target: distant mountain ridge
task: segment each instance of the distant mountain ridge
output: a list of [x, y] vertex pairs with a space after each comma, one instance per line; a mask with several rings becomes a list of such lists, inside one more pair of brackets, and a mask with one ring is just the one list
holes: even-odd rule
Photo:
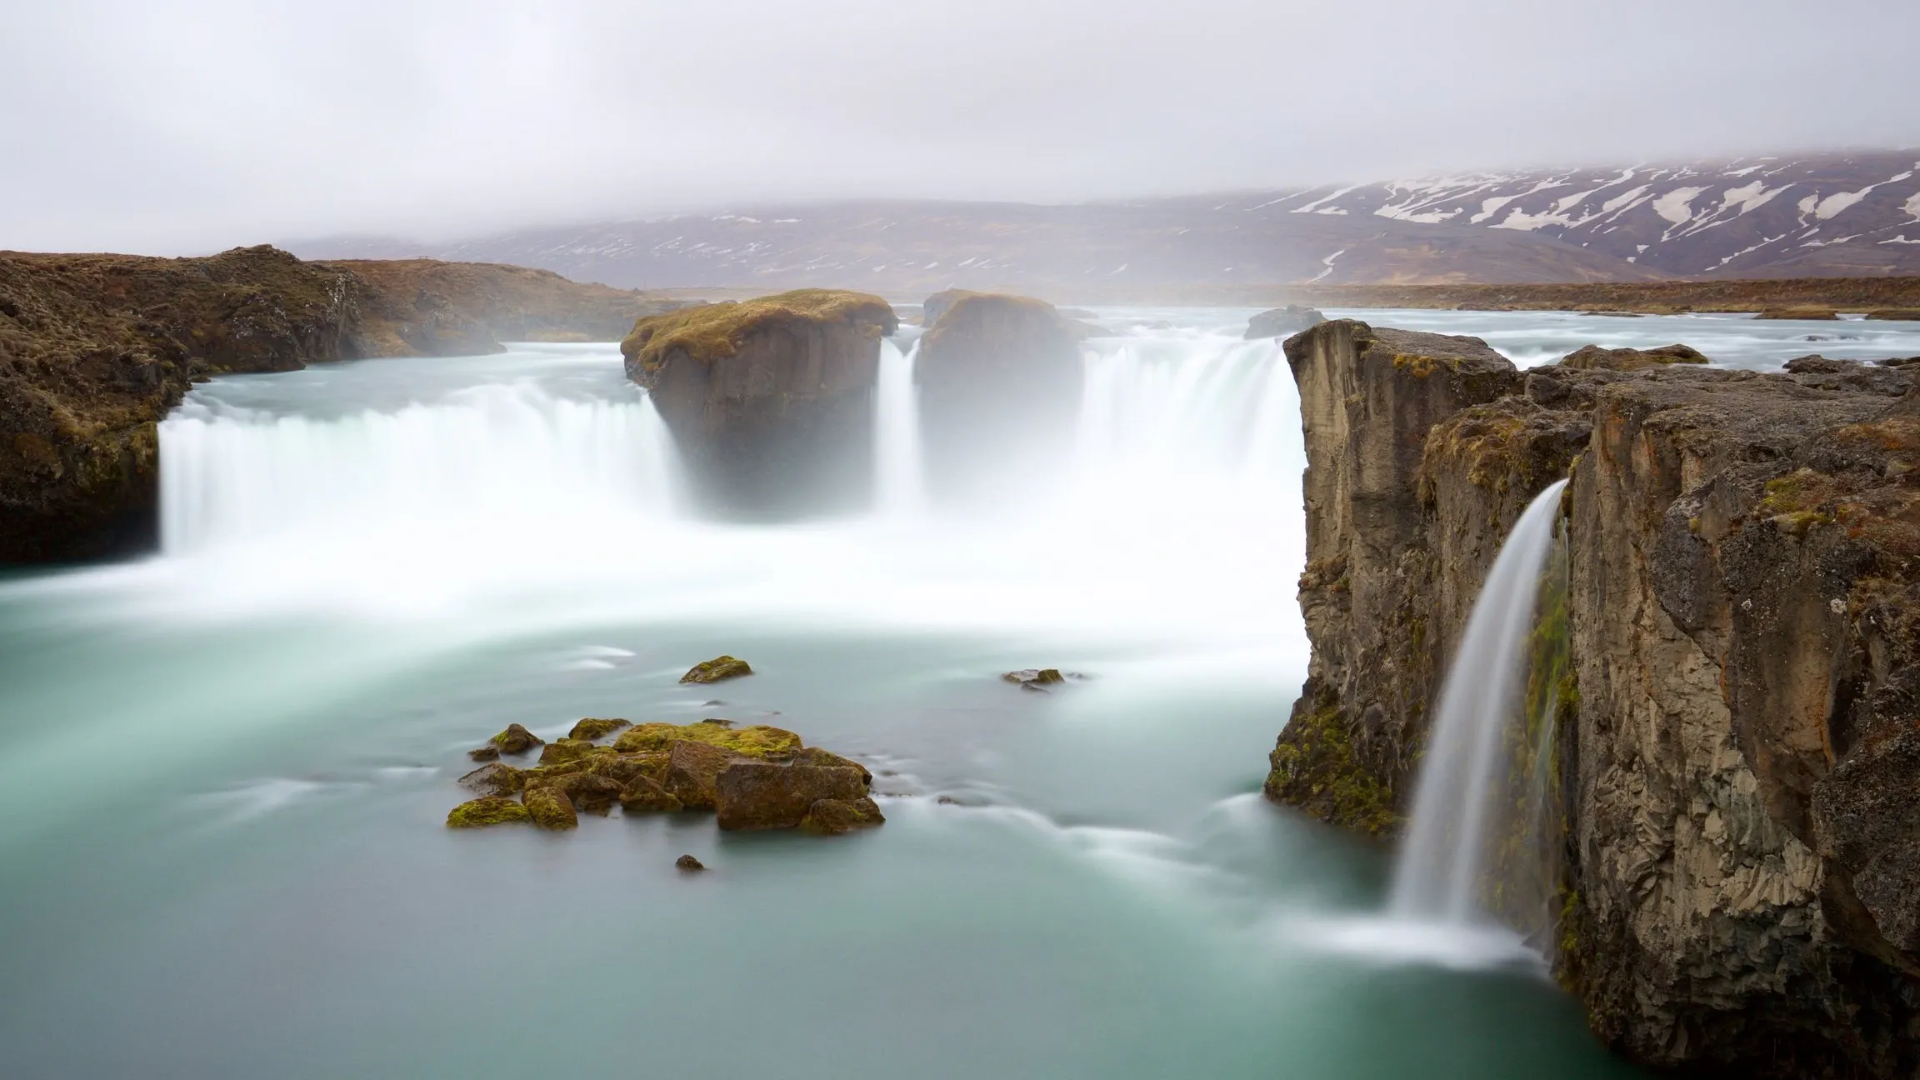
[[623, 287], [848, 285], [905, 296], [951, 286], [1050, 289], [1061, 295], [1141, 295], [1169, 287], [1261, 283], [1377, 284], [1644, 281], [1675, 277], [1802, 277], [1920, 274], [1920, 150], [1763, 157], [1669, 165], [1517, 170], [1265, 192], [1058, 205], [892, 200], [770, 205], [579, 226], [528, 229], [437, 246], [383, 238], [321, 240], [289, 245], [310, 258], [429, 256], [449, 260], [512, 263]]

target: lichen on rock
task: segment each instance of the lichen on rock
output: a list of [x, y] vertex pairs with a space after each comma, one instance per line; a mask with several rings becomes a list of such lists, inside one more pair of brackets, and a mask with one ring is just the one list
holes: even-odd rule
[[446, 823], [449, 828], [477, 828], [504, 824], [523, 823], [531, 820], [527, 808], [509, 797], [488, 796], [469, 801], [458, 806], [449, 812]]
[[682, 684], [709, 684], [754, 674], [748, 662], [728, 655], [722, 656], [696, 664], [680, 678]]

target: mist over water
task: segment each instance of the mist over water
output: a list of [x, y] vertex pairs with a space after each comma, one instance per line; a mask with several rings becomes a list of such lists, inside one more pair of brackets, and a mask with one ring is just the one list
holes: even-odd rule
[[[1087, 382], [1073, 441], [1052, 470], [1007, 479], [1025, 495], [993, 515], [959, 514], [913, 496], [911, 472], [881, 456], [873, 512], [785, 524], [714, 522], [689, 513], [664, 428], [609, 346], [523, 346], [497, 357], [359, 362], [201, 385], [162, 428], [164, 552], [140, 561], [0, 581], [0, 1000], [0, 1072], [10, 1077], [496, 1075], [649, 1067], [688, 1075], [1161, 1077], [1629, 1076], [1590, 1041], [1576, 1007], [1531, 970], [1503, 966], [1518, 940], [1399, 940], [1384, 920], [1386, 856], [1267, 804], [1255, 793], [1308, 661], [1294, 594], [1303, 545], [1298, 402], [1277, 343], [1240, 341], [1248, 311], [1112, 311], [1084, 350]], [[716, 834], [709, 819], [589, 818], [574, 835], [445, 832], [467, 748], [513, 721], [553, 738], [582, 716], [776, 723], [870, 764], [889, 825], [850, 839]], [[912, 431], [910, 350], [883, 355], [876, 441], [905, 451]], [[1435, 325], [1545, 352], [1560, 331], [1501, 316], [1428, 312]], [[676, 685], [688, 665], [724, 651], [750, 659], [759, 675], [712, 689]], [[1641, 319], [1621, 331], [1648, 345], [1684, 340], [1727, 362], [1684, 320]], [[1021, 693], [997, 675], [1040, 664], [1089, 675], [1052, 694]], [[715, 868], [696, 880], [671, 871], [683, 851]]]

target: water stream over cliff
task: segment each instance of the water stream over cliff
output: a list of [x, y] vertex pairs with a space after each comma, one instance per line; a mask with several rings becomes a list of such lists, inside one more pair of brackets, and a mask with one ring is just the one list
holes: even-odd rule
[[[921, 1077], [1618, 1077], [1630, 1074], [1591, 1043], [1576, 1007], [1535, 974], [1472, 962], [1448, 970], [1389, 951], [1331, 950], [1317, 928], [1379, 911], [1387, 880], [1380, 854], [1267, 804], [1255, 793], [1307, 661], [1294, 592], [1302, 561], [1299, 405], [1276, 343], [1240, 341], [1246, 311], [1108, 312], [1085, 352], [1088, 379], [1073, 454], [1048, 473], [1011, 479], [1046, 495], [989, 521], [926, 510], [783, 524], [710, 522], [683, 512], [666, 433], [609, 346], [527, 346], [498, 357], [360, 362], [202, 385], [163, 430], [166, 551], [148, 560], [0, 579], [0, 1072], [9, 1077], [499, 1076], [649, 1068], [698, 1076], [839, 1077], [860, 1069]], [[871, 764], [889, 824], [864, 836], [718, 835], [709, 819], [591, 818], [574, 834], [446, 832], [468, 746], [513, 721], [553, 738], [580, 717], [769, 720]], [[909, 354], [886, 355], [878, 395], [883, 443], [908, 441]], [[688, 664], [724, 651], [748, 658], [760, 674], [710, 691], [675, 684]], [[997, 674], [1042, 663], [1091, 676], [1051, 694], [1021, 693]], [[671, 869], [685, 851], [714, 868], [693, 879]]]
[[1399, 918], [1465, 926], [1486, 920], [1482, 890], [1492, 851], [1514, 823], [1504, 812], [1510, 741], [1516, 726], [1524, 729], [1524, 694], [1540, 579], [1551, 549], [1564, 480], [1553, 483], [1532, 501], [1503, 545], [1476, 600], [1444, 684], [1415, 789], [1415, 799], [1394, 875], [1390, 909]]

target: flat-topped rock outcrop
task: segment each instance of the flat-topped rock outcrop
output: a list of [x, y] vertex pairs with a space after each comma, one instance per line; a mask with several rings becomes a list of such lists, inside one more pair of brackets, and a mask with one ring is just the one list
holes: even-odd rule
[[870, 496], [874, 388], [882, 338], [893, 334], [899, 324], [891, 306], [879, 297], [850, 291], [805, 289], [743, 302], [721, 303], [640, 319], [621, 344], [629, 377], [648, 389], [681, 450], [698, 498], [711, 508], [750, 512], [776, 512], [864, 505]]

